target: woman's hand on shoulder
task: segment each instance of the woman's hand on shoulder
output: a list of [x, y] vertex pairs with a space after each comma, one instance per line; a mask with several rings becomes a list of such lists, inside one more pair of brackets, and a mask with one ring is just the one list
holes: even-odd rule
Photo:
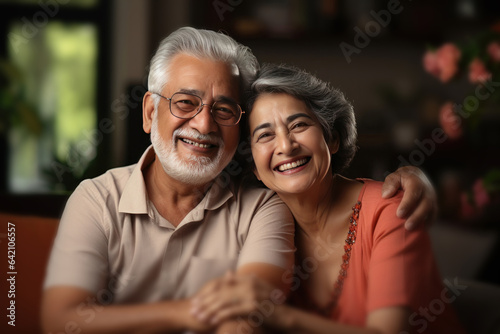
[[382, 198], [388, 198], [393, 197], [400, 188], [404, 191], [403, 198], [398, 208], [397, 213], [398, 217], [406, 219], [405, 227], [410, 230], [422, 224], [429, 224], [436, 218], [438, 210], [436, 193], [432, 184], [423, 171], [416, 167], [412, 166], [401, 167], [396, 171], [388, 175], [385, 180], [382, 189]]

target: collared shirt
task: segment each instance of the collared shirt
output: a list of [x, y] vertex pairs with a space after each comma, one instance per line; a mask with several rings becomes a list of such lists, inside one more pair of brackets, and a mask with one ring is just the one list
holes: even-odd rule
[[249, 263], [269, 263], [288, 270], [293, 264], [293, 241], [294, 229], [293, 218], [287, 207], [272, 191], [260, 188], [237, 187], [223, 171], [197, 206], [175, 227], [158, 213], [148, 198], [143, 171], [154, 159], [154, 149], [149, 147], [136, 165], [113, 169], [96, 178], [83, 181], [70, 197], [62, 217], [49, 262], [44, 288], [59, 285], [76, 286], [94, 293], [100, 303], [111, 303], [149, 302], [167, 299], [185, 298], [195, 293], [209, 280]]

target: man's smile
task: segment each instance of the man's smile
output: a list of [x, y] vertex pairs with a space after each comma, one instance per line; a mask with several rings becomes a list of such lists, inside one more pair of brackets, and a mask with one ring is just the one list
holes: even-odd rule
[[209, 143], [196, 142], [196, 141], [190, 139], [184, 138], [178, 138], [182, 141], [187, 144], [202, 148], [206, 148], [207, 149], [216, 147], [216, 145]]

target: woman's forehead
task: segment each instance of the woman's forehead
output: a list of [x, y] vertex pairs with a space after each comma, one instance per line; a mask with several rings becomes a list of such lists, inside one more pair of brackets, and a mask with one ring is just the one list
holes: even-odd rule
[[292, 115], [297, 114], [305, 114], [314, 119], [316, 119], [314, 114], [303, 100], [297, 98], [289, 94], [283, 93], [263, 93], [257, 97], [249, 116], [251, 122], [255, 122], [264, 119], [276, 119], [276, 117], [287, 119]]

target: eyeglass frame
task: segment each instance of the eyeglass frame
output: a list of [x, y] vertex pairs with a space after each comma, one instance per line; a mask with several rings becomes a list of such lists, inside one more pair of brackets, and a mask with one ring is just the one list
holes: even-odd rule
[[[199, 96], [195, 94], [187, 92], [178, 91], [178, 92], [173, 93], [171, 97], [169, 98], [166, 97], [160, 94], [155, 92], [150, 92], [157, 95], [169, 101], [169, 108], [171, 115], [177, 118], [182, 119], [192, 119], [198, 115], [203, 109], [205, 105], [211, 106], [208, 104], [203, 103], [203, 99]], [[198, 110], [197, 111], [193, 116], [189, 117], [182, 117], [174, 114], [171, 107], [172, 101], [173, 96], [177, 94], [184, 94], [194, 96], [198, 98], [201, 102], [201, 103]], [[240, 115], [236, 123], [232, 124], [222, 124], [217, 121], [213, 113], [213, 106], [217, 103], [222, 101], [214, 101], [210, 108], [210, 112], [212, 117], [216, 123], [222, 126], [229, 126], [227, 127], [238, 125], [241, 120], [242, 116], [245, 112], [238, 103], [234, 102], [238, 107], [240, 111]]]

